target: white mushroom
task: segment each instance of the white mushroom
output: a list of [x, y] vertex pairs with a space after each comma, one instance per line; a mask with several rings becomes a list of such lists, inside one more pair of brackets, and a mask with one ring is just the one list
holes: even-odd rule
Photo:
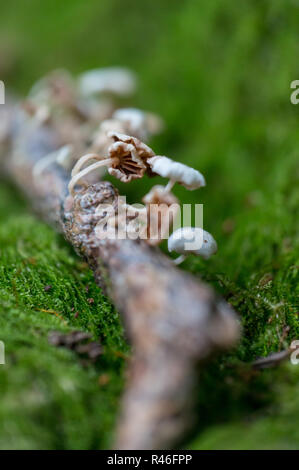
[[122, 108], [115, 111], [112, 117], [122, 122], [128, 123], [132, 129], [134, 129], [138, 131], [140, 128], [145, 126], [146, 118], [146, 113], [138, 109], [134, 108]]
[[174, 251], [182, 255], [174, 261], [177, 265], [184, 260], [187, 255], [192, 253], [200, 256], [205, 259], [210, 258], [213, 254], [217, 252], [217, 244], [215, 240], [211, 234], [201, 228], [197, 227], [185, 227], [177, 229], [169, 238], [168, 241], [168, 249], [170, 252]]
[[94, 135], [90, 149], [93, 152], [103, 154], [107, 153], [109, 147], [113, 141], [109, 133], [116, 134], [114, 133], [129, 135], [137, 138], [143, 141], [147, 141], [150, 136], [159, 132], [158, 126], [155, 128], [151, 121], [156, 117], [157, 123], [160, 118], [150, 114], [134, 108], [123, 108], [115, 111], [111, 118], [102, 121]]
[[167, 157], [163, 156], [155, 156], [146, 162], [150, 165], [152, 171], [157, 174], [170, 180], [166, 187], [165, 191], [170, 191], [175, 183], [177, 182], [185, 187], [190, 190], [198, 189], [206, 184], [204, 176], [198, 171], [186, 165], [179, 162], [176, 162]]
[[116, 67], [109, 67], [111, 68], [96, 69], [88, 71], [79, 76], [78, 82], [79, 92], [84, 96], [90, 96], [96, 94], [100, 94], [109, 93], [120, 96], [124, 96], [131, 95], [136, 90], [136, 79], [135, 74], [126, 68]]
[[158, 116], [152, 113], [146, 112], [136, 108], [120, 108], [114, 112], [112, 117], [126, 127], [126, 133], [134, 136], [142, 140], [146, 140], [152, 135], [157, 134], [161, 132], [164, 126], [162, 119]]
[[[122, 134], [116, 133], [108, 133], [108, 137], [112, 139], [113, 143], [108, 147], [108, 158], [100, 156], [94, 153], [87, 154], [80, 158], [76, 164], [72, 172], [72, 178], [69, 184], [69, 192], [74, 196], [74, 189], [76, 184], [85, 176], [97, 169], [104, 166], [108, 167], [108, 172], [115, 177], [123, 182], [127, 183], [135, 179], [142, 178], [146, 170], [146, 161], [154, 155], [153, 151], [145, 144], [136, 138]], [[85, 164], [92, 160], [96, 160], [96, 162], [86, 168], [82, 169]]]
[[100, 123], [100, 124], [93, 136], [92, 142], [91, 144], [90, 151], [102, 154], [107, 154], [109, 147], [113, 142], [112, 138], [107, 135], [111, 132], [123, 133], [122, 134], [126, 133], [126, 130], [123, 123], [122, 123], [116, 119], [107, 119]]
[[75, 84], [69, 72], [63, 69], [58, 69], [43, 77], [36, 82], [31, 89], [28, 96], [29, 100], [36, 105], [45, 105], [50, 106], [54, 103], [64, 104], [68, 105], [74, 103], [76, 96], [76, 91]]

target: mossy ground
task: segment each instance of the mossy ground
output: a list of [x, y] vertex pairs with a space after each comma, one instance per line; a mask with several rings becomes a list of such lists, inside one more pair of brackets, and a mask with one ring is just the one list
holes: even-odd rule
[[[131, 0], [89, 1], [27, 1], [14, 0], [1, 6], [0, 59], [1, 77], [10, 88], [24, 93], [35, 79], [52, 68], [67, 67], [75, 73], [94, 66], [121, 65], [132, 67], [140, 76], [140, 86], [134, 104], [161, 114], [167, 123], [166, 132], [151, 144], [156, 151], [193, 165], [205, 174], [208, 184], [204, 191], [189, 193], [182, 188], [175, 188], [183, 203], [204, 203], [204, 226], [218, 239], [219, 253], [208, 262], [190, 258], [183, 267], [211, 283], [238, 310], [243, 326], [243, 335], [240, 345], [233, 351], [210, 362], [201, 374], [197, 393], [196, 427], [185, 440], [184, 447], [205, 449], [228, 448], [299, 448], [297, 417], [299, 412], [298, 386], [299, 368], [288, 362], [271, 370], [253, 371], [249, 364], [255, 358], [286, 348], [293, 339], [299, 339], [298, 272], [299, 268], [298, 217], [299, 191], [298, 186], [299, 108], [290, 103], [290, 82], [298, 78], [298, 9], [292, 0], [264, 0], [240, 2], [177, 0], [142, 1]], [[128, 349], [117, 313], [93, 282], [92, 274], [61, 238], [33, 215], [12, 186], [1, 182], [0, 197], [0, 339], [5, 342], [7, 364], [0, 367], [0, 448], [102, 448], [110, 445], [124, 380], [124, 370]], [[69, 331], [74, 328], [89, 331], [104, 344], [104, 353], [96, 364], [83, 366], [75, 353], [49, 345], [47, 338], [51, 330]], [[153, 182], [147, 181], [120, 187], [135, 203]], [[45, 285], [52, 285], [51, 291], [44, 292]]]

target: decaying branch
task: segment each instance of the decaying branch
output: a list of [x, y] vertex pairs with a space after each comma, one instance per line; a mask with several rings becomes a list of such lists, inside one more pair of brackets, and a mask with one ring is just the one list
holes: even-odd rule
[[108, 181], [94, 184], [78, 192], [73, 199], [68, 193], [67, 186], [70, 176], [58, 163], [38, 164], [46, 155], [63, 145], [59, 132], [49, 125], [25, 127], [12, 131], [12, 151], [6, 154], [5, 163], [12, 179], [26, 194], [43, 218], [61, 230], [80, 256], [84, 257], [94, 272], [96, 282], [108, 293], [122, 315], [133, 349], [133, 354], [128, 373], [128, 382], [123, 399], [115, 446], [120, 449], [150, 449], [169, 448], [175, 444], [191, 421], [189, 413], [193, 386], [196, 379], [195, 365], [218, 349], [231, 347], [239, 336], [239, 326], [235, 314], [225, 302], [217, 297], [213, 291], [199, 280], [175, 267], [169, 258], [156, 249], [139, 240], [99, 240], [94, 233], [101, 216], [96, 210], [100, 203], [116, 203], [117, 191]]

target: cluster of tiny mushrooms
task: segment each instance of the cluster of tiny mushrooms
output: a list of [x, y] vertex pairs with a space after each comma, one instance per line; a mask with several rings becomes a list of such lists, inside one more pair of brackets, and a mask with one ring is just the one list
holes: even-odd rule
[[[151, 245], [157, 245], [168, 235], [176, 215], [173, 209], [178, 203], [178, 199], [171, 191], [176, 182], [189, 190], [196, 190], [206, 185], [205, 178], [199, 171], [165, 156], [156, 155], [146, 143], [152, 135], [159, 133], [163, 127], [163, 122], [158, 116], [135, 108], [124, 108], [114, 109], [107, 97], [115, 96], [120, 97], [130, 95], [135, 87], [135, 77], [129, 70], [117, 68], [93, 70], [82, 74], [74, 85], [72, 77], [63, 71], [58, 71], [34, 85], [28, 99], [24, 104], [24, 109], [37, 124], [44, 123], [51, 118], [52, 108], [58, 103], [72, 110], [72, 113], [89, 121], [95, 123], [92, 134], [87, 146], [77, 148], [73, 145], [65, 145], [39, 162], [34, 170], [35, 177], [40, 180], [42, 169], [49, 163], [55, 161], [72, 170], [68, 187], [70, 195], [75, 197], [78, 185], [82, 187], [96, 182], [95, 175], [103, 177], [103, 169], [122, 182], [127, 183], [141, 178], [145, 175], [154, 176], [158, 175], [169, 180], [165, 186], [155, 185], [142, 199], [144, 206], [140, 208], [124, 203], [118, 213], [108, 221], [108, 225], [114, 224], [118, 226], [127, 222], [128, 213], [130, 221], [134, 220], [136, 224], [129, 223], [129, 229], [142, 234], [142, 226], [146, 226], [145, 242]], [[199, 227], [183, 227], [175, 230], [168, 238], [168, 249], [181, 255], [173, 261], [177, 264], [183, 261], [188, 254], [192, 253], [207, 259], [217, 251], [217, 245], [212, 235]], [[162, 223], [158, 223], [159, 231], [153, 235], [149, 228], [153, 222], [150, 207], [154, 204], [161, 208]], [[163, 226], [163, 217], [167, 222], [167, 227]], [[190, 249], [191, 244], [197, 247]], [[172, 206], [172, 212], [167, 212]]]

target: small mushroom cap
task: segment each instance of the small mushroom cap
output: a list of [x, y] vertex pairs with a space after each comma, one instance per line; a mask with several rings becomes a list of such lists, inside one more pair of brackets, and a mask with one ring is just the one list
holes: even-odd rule
[[148, 205], [151, 204], [166, 204], [169, 206], [173, 204], [178, 204], [179, 202], [177, 198], [171, 192], [165, 191], [165, 187], [161, 185], [156, 185], [151, 188], [151, 190], [143, 197], [142, 202], [143, 202]]
[[115, 120], [119, 122], [119, 126], [123, 126], [123, 133], [136, 137], [144, 141], [148, 140], [149, 135], [147, 127], [147, 122], [146, 113], [138, 109], [132, 108], [123, 108], [115, 111], [112, 117]]
[[110, 145], [114, 142], [113, 138], [108, 136], [111, 131], [114, 135], [115, 132], [120, 133], [124, 133], [125, 129], [123, 123], [115, 119], [105, 119], [100, 125], [94, 134], [91, 146], [92, 151], [96, 152], [103, 155], [107, 154]]
[[57, 69], [45, 76], [36, 81], [30, 90], [28, 97], [32, 102], [40, 104], [45, 102], [49, 102], [49, 100], [57, 99], [63, 101], [68, 101], [75, 98], [76, 93], [75, 84], [72, 77], [68, 71], [63, 69]]
[[99, 131], [103, 132], [107, 134], [110, 132], [114, 133], [116, 133], [114, 132], [123, 134], [124, 132], [124, 125], [118, 120], [113, 118], [111, 119], [107, 119], [101, 122], [100, 126], [99, 127]]
[[152, 149], [147, 145], [139, 139], [128, 135], [116, 132], [108, 132], [107, 134], [109, 138], [110, 138], [115, 142], [121, 142], [133, 145], [136, 150], [138, 157], [142, 160], [144, 164], [147, 164], [148, 160], [154, 156], [154, 153]]
[[198, 227], [185, 227], [177, 229], [169, 238], [168, 241], [168, 249], [170, 252], [174, 251], [180, 254], [188, 254], [192, 253], [200, 256], [207, 259], [215, 253], [217, 252], [217, 244], [215, 240], [212, 235], [208, 232]]
[[161, 176], [177, 182], [181, 184], [185, 187], [190, 190], [194, 190], [206, 185], [205, 179], [203, 175], [198, 171], [186, 165], [179, 162], [176, 162], [167, 157], [163, 156], [155, 156], [148, 160], [148, 165], [149, 164], [153, 172]]
[[108, 151], [109, 157], [115, 161], [112, 164], [108, 169], [109, 173], [119, 179], [123, 182], [127, 183], [135, 179], [142, 178], [147, 167], [146, 164], [147, 159], [154, 155], [153, 151], [145, 144], [138, 139], [134, 137], [119, 133], [113, 132], [108, 132], [108, 138], [112, 139], [113, 143], [109, 146]]
[[123, 108], [116, 110], [113, 115], [113, 118], [120, 121], [129, 123], [131, 128], [137, 130], [145, 126], [146, 120], [146, 113], [138, 109], [134, 108]]
[[136, 88], [136, 77], [131, 71], [125, 68], [115, 67], [109, 67], [111, 68], [96, 69], [88, 71], [79, 76], [78, 83], [79, 90], [83, 96], [87, 96], [104, 93], [109, 93], [121, 96], [127, 96], [133, 94]]
[[143, 140], [147, 140], [150, 136], [158, 134], [163, 130], [164, 126], [163, 120], [158, 116], [152, 113], [148, 112], [135, 108], [120, 108], [115, 111], [112, 118], [118, 120], [125, 125], [127, 129], [127, 133]]

